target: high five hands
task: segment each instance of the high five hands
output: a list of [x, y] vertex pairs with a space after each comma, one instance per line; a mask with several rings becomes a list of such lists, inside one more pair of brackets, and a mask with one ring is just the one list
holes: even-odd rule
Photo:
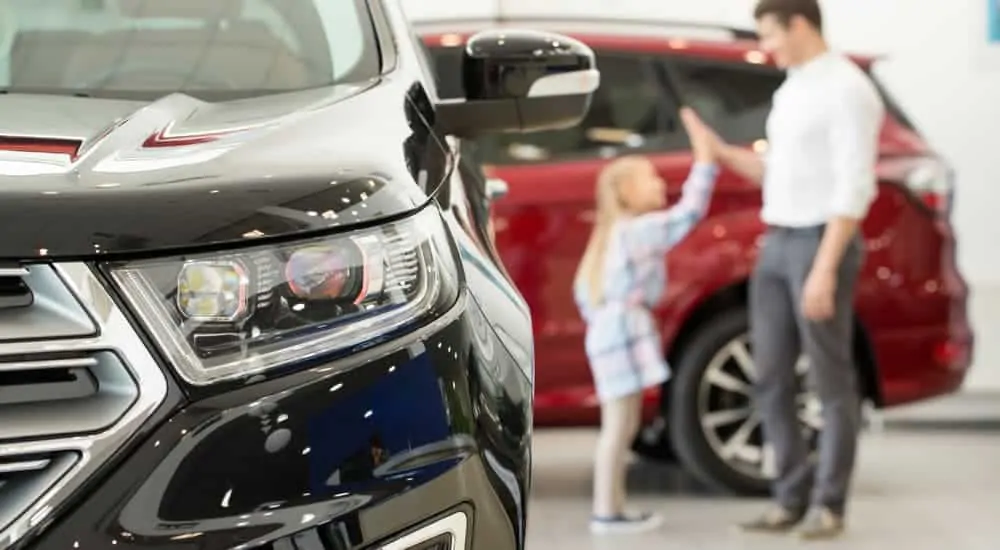
[[696, 162], [716, 162], [724, 144], [723, 140], [706, 124], [702, 120], [691, 107], [682, 107], [679, 112], [682, 123], [691, 142], [693, 155]]

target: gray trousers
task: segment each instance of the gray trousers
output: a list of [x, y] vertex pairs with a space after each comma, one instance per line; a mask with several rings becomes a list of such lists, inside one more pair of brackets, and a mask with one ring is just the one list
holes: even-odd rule
[[[810, 505], [825, 506], [840, 514], [844, 514], [854, 466], [860, 423], [858, 380], [853, 353], [853, 294], [864, 254], [859, 236], [850, 244], [838, 269], [834, 318], [819, 322], [806, 320], [801, 313], [802, 292], [823, 234], [823, 226], [803, 228], [768, 228], [751, 281], [749, 298], [752, 348], [758, 375], [755, 392], [755, 405], [762, 422], [765, 437], [773, 446], [777, 472], [772, 491], [778, 503], [791, 510], [800, 510]], [[809, 357], [812, 381], [822, 403], [823, 428], [815, 463], [810, 458], [810, 450], [798, 420], [795, 364], [802, 351]]]

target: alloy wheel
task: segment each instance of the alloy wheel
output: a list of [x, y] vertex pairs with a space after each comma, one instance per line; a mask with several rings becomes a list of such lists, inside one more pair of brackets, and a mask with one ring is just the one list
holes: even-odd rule
[[[760, 418], [752, 405], [752, 391], [756, 378], [756, 370], [747, 334], [730, 340], [715, 353], [706, 368], [699, 384], [697, 400], [698, 414], [702, 432], [712, 450], [720, 460], [737, 472], [755, 479], [771, 479], [775, 474], [773, 451], [764, 440]], [[808, 358], [803, 354], [796, 363], [798, 418], [804, 434], [814, 449], [822, 424], [820, 401], [810, 382]]]

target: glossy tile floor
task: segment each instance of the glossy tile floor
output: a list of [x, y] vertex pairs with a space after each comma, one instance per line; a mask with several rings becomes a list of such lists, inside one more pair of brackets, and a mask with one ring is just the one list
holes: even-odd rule
[[632, 550], [778, 550], [808, 546], [833, 549], [878, 550], [998, 550], [1000, 542], [1000, 432], [889, 431], [864, 436], [848, 534], [836, 542], [806, 543], [787, 537], [750, 536], [738, 532], [731, 526], [760, 511], [762, 502], [707, 495], [674, 468], [635, 462], [630, 470], [629, 485], [635, 506], [658, 511], [665, 516], [665, 525], [653, 534], [592, 538], [587, 529], [591, 474], [590, 470], [595, 433], [587, 430], [536, 431], [533, 500], [529, 518], [529, 550], [574, 550], [597, 549]]

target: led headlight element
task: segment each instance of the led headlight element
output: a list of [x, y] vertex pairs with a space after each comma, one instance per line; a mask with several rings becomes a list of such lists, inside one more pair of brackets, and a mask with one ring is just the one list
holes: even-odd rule
[[148, 331], [184, 380], [197, 385], [244, 376], [345, 351], [376, 342], [412, 328], [443, 312], [456, 299], [459, 275], [438, 211], [428, 208], [408, 219], [363, 231], [283, 245], [251, 248], [230, 252], [129, 263], [109, 263], [104, 266]]
[[233, 321], [247, 312], [249, 281], [244, 267], [236, 262], [204, 262], [194, 261], [184, 264], [178, 276], [177, 289], [177, 303], [179, 312], [187, 318], [205, 321]]

